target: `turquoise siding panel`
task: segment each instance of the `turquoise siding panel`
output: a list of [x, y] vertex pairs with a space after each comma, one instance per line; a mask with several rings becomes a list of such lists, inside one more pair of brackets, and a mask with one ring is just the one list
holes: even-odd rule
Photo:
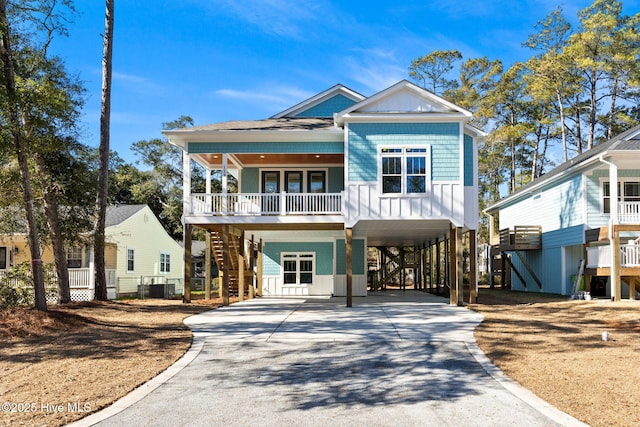
[[314, 106], [295, 115], [295, 117], [321, 117], [332, 118], [334, 113], [341, 111], [355, 104], [355, 101], [341, 94], [338, 94]]
[[261, 142], [226, 142], [210, 143], [212, 142], [196, 143], [192, 142], [188, 144], [188, 151], [190, 154], [213, 153], [297, 153], [330, 154], [340, 154], [344, 152], [344, 145], [342, 141], [312, 142], [302, 142], [271, 142], [267, 143]]
[[502, 208], [500, 212], [500, 228], [512, 228], [517, 225], [541, 225], [543, 233], [571, 227], [578, 225], [582, 225], [584, 213], [583, 204], [583, 188], [581, 175], [569, 177], [553, 186], [532, 194], [526, 193], [523, 198], [514, 203]]
[[316, 254], [316, 269], [315, 273], [318, 275], [333, 275], [333, 243], [329, 242], [265, 242], [263, 250], [263, 274], [274, 276], [281, 274], [280, 264], [282, 252], [312, 252]]
[[327, 192], [332, 193], [338, 193], [344, 190], [344, 167], [329, 167], [328, 170], [328, 181]]
[[474, 149], [473, 138], [468, 135], [464, 135], [464, 186], [470, 187], [474, 186], [474, 163], [473, 159], [474, 155]]
[[[570, 276], [576, 273], [580, 261], [583, 257], [583, 247], [584, 235], [582, 226], [577, 226], [566, 229], [542, 234], [543, 249], [539, 251], [521, 251], [520, 253], [527, 262], [543, 285], [541, 290], [524, 266], [518, 256], [513, 253], [511, 259], [515, 267], [524, 278], [528, 285], [526, 289], [516, 274], [512, 271], [512, 289], [521, 291], [554, 293], [559, 294], [569, 294], [571, 290]], [[566, 277], [561, 276], [564, 270]], [[563, 290], [563, 279], [566, 287]], [[565, 264], [563, 267], [563, 251]]]
[[[364, 240], [352, 239], [352, 274], [362, 275], [365, 271], [366, 252], [365, 247]], [[346, 274], [346, 247], [345, 240], [339, 238], [336, 242], [336, 274]]]
[[241, 181], [242, 188], [240, 192], [245, 193], [260, 193], [259, 184], [259, 168], [244, 168], [242, 171], [242, 183]]
[[348, 160], [349, 170], [348, 181], [376, 181], [378, 166], [378, 147], [382, 145], [402, 145], [406, 146], [425, 145], [431, 146], [431, 179], [435, 181], [444, 180], [460, 180], [460, 162], [459, 125], [455, 123], [351, 123], [349, 127], [348, 141], [349, 145], [349, 156]]

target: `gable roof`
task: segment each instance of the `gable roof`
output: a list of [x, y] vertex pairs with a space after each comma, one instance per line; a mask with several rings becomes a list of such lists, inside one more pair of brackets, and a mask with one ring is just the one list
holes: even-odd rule
[[139, 211], [148, 206], [144, 204], [138, 205], [119, 205], [117, 206], [113, 205], [107, 206], [105, 221], [105, 227], [108, 227], [120, 224], [132, 216]]
[[503, 206], [518, 198], [523, 194], [552, 183], [557, 180], [564, 177], [569, 174], [588, 166], [593, 162], [613, 152], [619, 151], [636, 150], [640, 151], [640, 124], [600, 144], [560, 165], [539, 178], [485, 209], [486, 212], [494, 212]]
[[374, 116], [391, 115], [395, 121], [400, 113], [409, 120], [413, 120], [418, 116], [423, 116], [427, 113], [431, 116], [438, 115], [443, 118], [470, 119], [473, 115], [468, 111], [406, 80], [403, 80], [359, 102], [336, 114], [336, 122], [340, 124], [347, 120], [362, 118], [368, 119]]
[[356, 103], [361, 101], [366, 98], [362, 95], [340, 84], [338, 84], [297, 104], [271, 117], [272, 119], [276, 119], [286, 117], [292, 118], [301, 116], [304, 112], [309, 110], [330, 99], [339, 96], [343, 97]]

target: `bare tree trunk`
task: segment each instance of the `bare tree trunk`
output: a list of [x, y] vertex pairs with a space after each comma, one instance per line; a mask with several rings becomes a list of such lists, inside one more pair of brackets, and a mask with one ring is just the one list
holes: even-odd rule
[[581, 129], [581, 114], [580, 107], [581, 109], [579, 95], [576, 95], [576, 113], [575, 111], [576, 119], [576, 127], [575, 131], [577, 150], [580, 155], [583, 151], [583, 147]]
[[[54, 257], [58, 281], [58, 303], [65, 304], [71, 302], [70, 293], [69, 274], [67, 264], [67, 259], [58, 211], [58, 205], [55, 195], [47, 189], [44, 190], [45, 212], [46, 216], [53, 248]], [[41, 156], [37, 156], [37, 160], [40, 164], [40, 168], [44, 169]]]
[[558, 103], [560, 123], [561, 134], [562, 142], [563, 156], [563, 160], [565, 163], [568, 159], [568, 153], [566, 133], [564, 109], [560, 92], [556, 90], [556, 94]]
[[114, 0], [106, 0], [105, 31], [103, 48], [101, 117], [100, 122], [100, 170], [98, 184], [96, 206], [97, 204], [94, 234], [95, 270], [95, 299], [102, 300], [107, 300], [107, 288], [105, 270], [105, 224], [107, 201], [110, 134], [110, 108], [112, 69], [113, 36], [114, 14]]
[[590, 103], [589, 126], [589, 133], [587, 146], [587, 150], [592, 149], [594, 144], [596, 123], [597, 119], [597, 78], [596, 73], [597, 72], [593, 71], [590, 77], [591, 84], [590, 95]]
[[616, 105], [617, 101], [618, 83], [618, 78], [614, 78], [612, 91], [611, 95], [611, 99], [610, 110], [608, 115], [607, 134], [607, 139], [613, 138], [613, 131]]
[[34, 283], [35, 309], [46, 311], [47, 307], [44, 283], [44, 277], [35, 212], [35, 205], [25, 143], [23, 139], [23, 131], [21, 126], [19, 101], [15, 83], [15, 71], [13, 61], [13, 56], [10, 38], [10, 30], [6, 12], [7, 8], [6, 0], [0, 0], [0, 31], [2, 35], [2, 45], [0, 49], [0, 54], [5, 81], [5, 85], [8, 102], [11, 135], [16, 152], [20, 172], [28, 231], [28, 238], [30, 249], [32, 275]]

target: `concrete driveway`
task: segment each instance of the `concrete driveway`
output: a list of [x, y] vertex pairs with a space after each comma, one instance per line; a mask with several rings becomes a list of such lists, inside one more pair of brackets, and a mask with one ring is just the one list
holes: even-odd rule
[[165, 372], [106, 409], [73, 425], [128, 426], [502, 426], [536, 426], [583, 425], [504, 377], [474, 344], [473, 329], [482, 321], [482, 316], [464, 308], [450, 306], [447, 300], [417, 291], [386, 291], [355, 299], [353, 308], [346, 308], [344, 298], [324, 299], [256, 299], [190, 317], [185, 322], [194, 332], [194, 345], [183, 358]]

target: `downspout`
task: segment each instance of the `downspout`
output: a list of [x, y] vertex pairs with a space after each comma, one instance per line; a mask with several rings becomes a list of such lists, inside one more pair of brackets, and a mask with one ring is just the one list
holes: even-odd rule
[[613, 228], [618, 222], [618, 186], [617, 165], [604, 159], [602, 155], [597, 159], [601, 162], [609, 166], [610, 210], [610, 215], [608, 231], [608, 236], [611, 252], [610, 283], [611, 289], [611, 296], [612, 300], [616, 301], [620, 299], [620, 295], [618, 295], [618, 290], [619, 286], [617, 285], [620, 280], [619, 269], [619, 265], [615, 260], [619, 259], [615, 252], [620, 250], [617, 246], [614, 237]]

